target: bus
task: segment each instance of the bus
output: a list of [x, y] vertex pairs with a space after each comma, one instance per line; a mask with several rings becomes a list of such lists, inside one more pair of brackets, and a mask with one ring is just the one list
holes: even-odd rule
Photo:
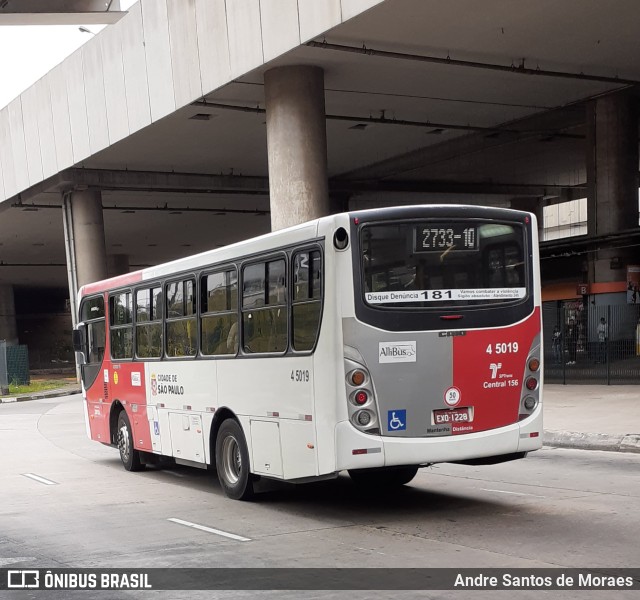
[[232, 499], [249, 499], [262, 478], [298, 483], [331, 478], [346, 470], [359, 485], [394, 486], [409, 483], [419, 468], [439, 463], [493, 464], [524, 457], [542, 445], [542, 369], [540, 276], [536, 218], [531, 213], [499, 208], [455, 205], [416, 205], [335, 214], [249, 240], [83, 286], [79, 292], [79, 317], [73, 338], [80, 365], [87, 433], [91, 439], [118, 449], [124, 468], [132, 472], [162, 461], [215, 470], [223, 492]]

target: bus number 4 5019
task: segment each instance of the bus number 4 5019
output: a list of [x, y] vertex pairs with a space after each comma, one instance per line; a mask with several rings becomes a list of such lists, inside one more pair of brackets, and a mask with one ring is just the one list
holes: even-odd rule
[[489, 344], [486, 349], [486, 354], [506, 354], [517, 353], [519, 349], [518, 342], [509, 342], [507, 343], [501, 343]]
[[291, 380], [295, 382], [309, 382], [310, 378], [309, 370], [291, 370]]

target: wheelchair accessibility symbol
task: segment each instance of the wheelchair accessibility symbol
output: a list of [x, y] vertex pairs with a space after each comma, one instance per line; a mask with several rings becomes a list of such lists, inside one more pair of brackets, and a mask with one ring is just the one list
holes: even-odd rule
[[401, 410], [388, 411], [388, 431], [395, 431], [406, 430], [406, 408]]

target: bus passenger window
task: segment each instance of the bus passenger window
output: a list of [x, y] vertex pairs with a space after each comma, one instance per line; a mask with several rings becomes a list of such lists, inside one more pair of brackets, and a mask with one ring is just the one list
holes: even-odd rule
[[167, 306], [166, 337], [166, 355], [171, 357], [195, 356], [197, 348], [197, 329], [194, 297], [195, 281], [190, 279], [167, 284], [166, 289]]
[[162, 291], [160, 287], [140, 290], [136, 291], [136, 356], [143, 358], [157, 358], [161, 357], [162, 349]]
[[318, 250], [297, 252], [293, 258], [292, 269], [293, 304], [291, 309], [292, 313], [292, 337], [293, 349], [297, 351], [311, 351], [315, 345], [319, 330], [321, 312], [322, 282], [322, 264], [321, 255]]
[[243, 350], [248, 353], [279, 352], [285, 352], [287, 345], [288, 317], [286, 303], [286, 265], [283, 259], [247, 265], [243, 270], [243, 285], [242, 312]]
[[124, 292], [110, 297], [110, 334], [111, 356], [114, 359], [125, 359], [132, 358], [133, 354], [133, 325], [132, 302], [132, 296], [131, 292]]
[[201, 280], [201, 350], [203, 355], [223, 355], [236, 354], [238, 347], [238, 317], [237, 313], [238, 287], [237, 274], [235, 270], [226, 271], [203, 276]]
[[87, 331], [89, 352], [89, 356], [87, 362], [90, 364], [101, 363], [104, 356], [106, 335], [105, 330], [105, 322], [104, 319], [98, 322], [87, 324]]

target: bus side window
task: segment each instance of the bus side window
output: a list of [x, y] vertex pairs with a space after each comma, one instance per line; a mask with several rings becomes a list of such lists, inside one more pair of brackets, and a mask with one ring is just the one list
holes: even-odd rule
[[201, 280], [201, 350], [203, 355], [228, 355], [237, 353], [238, 345], [238, 317], [237, 313], [238, 291], [237, 273], [234, 269], [203, 276]]
[[284, 258], [270, 261], [258, 263], [246, 266], [243, 270], [242, 324], [243, 350], [248, 353], [285, 352], [287, 345], [288, 325], [286, 283], [286, 264]]
[[197, 349], [197, 326], [195, 312], [195, 282], [192, 278], [166, 284], [167, 311], [166, 318], [166, 355], [171, 357], [195, 356]]
[[297, 351], [308, 351], [314, 349], [319, 330], [322, 301], [322, 257], [318, 250], [299, 252], [293, 255], [292, 266], [293, 303], [291, 308], [292, 336], [293, 349]]
[[162, 291], [160, 287], [145, 289], [136, 291], [136, 356], [143, 358], [161, 358], [162, 350]]
[[133, 321], [132, 298], [132, 293], [128, 291], [123, 293], [115, 294], [109, 298], [110, 306], [110, 335], [111, 357], [114, 359], [128, 359], [133, 357]]
[[103, 320], [96, 322], [87, 324], [89, 355], [87, 362], [91, 364], [101, 363], [104, 356], [106, 335], [105, 328], [105, 321]]

